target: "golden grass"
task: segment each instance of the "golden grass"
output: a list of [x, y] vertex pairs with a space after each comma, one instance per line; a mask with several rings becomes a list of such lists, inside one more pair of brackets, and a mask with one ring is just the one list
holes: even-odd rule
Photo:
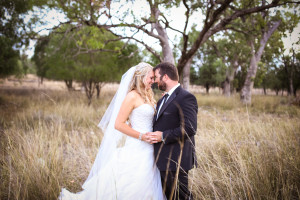
[[[197, 95], [199, 107], [198, 122], [198, 129], [196, 137], [196, 149], [199, 167], [190, 171], [190, 183], [195, 199], [299, 199], [300, 195], [300, 111], [299, 107], [290, 106], [286, 97], [253, 96], [253, 104], [248, 107], [242, 106], [237, 96], [227, 98], [220, 96], [209, 96]], [[1, 150], [0, 161], [0, 199], [56, 199], [62, 186], [66, 187], [74, 192], [80, 191], [81, 185], [87, 177], [101, 142], [102, 134], [97, 125], [109, 102], [112, 97], [113, 91], [104, 93], [99, 100], [94, 100], [91, 107], [87, 107], [86, 96], [78, 92], [9, 90], [1, 91], [0, 98], [0, 146]]]

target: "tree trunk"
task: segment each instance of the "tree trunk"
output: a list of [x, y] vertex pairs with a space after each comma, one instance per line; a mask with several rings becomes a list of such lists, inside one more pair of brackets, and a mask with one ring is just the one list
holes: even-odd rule
[[73, 88], [72, 82], [73, 84], [72, 80], [64, 80], [68, 90], [69, 91], [75, 90]]
[[287, 90], [288, 92], [288, 96], [292, 96], [294, 90], [293, 83], [293, 63], [288, 60], [285, 57], [284, 60], [284, 68], [287, 75], [288, 81], [287, 79], [288, 86]]
[[97, 83], [96, 86], [96, 96], [98, 100], [100, 96], [101, 86], [100, 88], [99, 83]]
[[95, 85], [97, 93], [97, 99], [99, 99], [101, 90], [104, 85], [104, 83], [96, 83], [96, 87]]
[[241, 91], [241, 99], [243, 103], [247, 104], [251, 104], [251, 94], [254, 83], [254, 79], [256, 75], [257, 68], [257, 64], [258, 62], [256, 59], [256, 57], [254, 51], [254, 43], [255, 42], [251, 41], [251, 47], [253, 51], [253, 52], [250, 63], [250, 67], [249, 67], [245, 81]]
[[223, 84], [223, 95], [227, 97], [229, 97], [231, 92], [230, 91], [230, 83], [229, 76], [228, 78], [226, 74], [226, 78]]
[[223, 93], [224, 96], [229, 97], [231, 96], [231, 92], [233, 91], [233, 86], [232, 82], [234, 79], [235, 73], [238, 67], [238, 60], [237, 62], [238, 57], [236, 56], [233, 62], [231, 62], [231, 65], [228, 69], [227, 67], [226, 74], [226, 78], [224, 82], [224, 86]]
[[41, 77], [40, 78], [38, 82], [38, 87], [41, 87], [39, 86], [43, 84], [43, 79], [45, 78]]
[[166, 28], [165, 28], [161, 25], [159, 20], [158, 20], [160, 13], [159, 9], [157, 4], [151, 6], [151, 14], [153, 18], [154, 16], [155, 22], [156, 23], [152, 23], [152, 28], [154, 28], [157, 32], [159, 36], [159, 38], [160, 44], [162, 48], [163, 58], [163, 62], [169, 62], [173, 64], [175, 64], [175, 62], [172, 49], [169, 43], [169, 39], [167, 33]]
[[89, 80], [91, 81], [84, 81], [83, 83], [83, 87], [84, 85], [86, 95], [88, 99], [88, 105], [89, 107], [92, 101], [92, 98], [94, 93], [95, 87], [96, 89], [96, 85], [93, 81]]
[[192, 60], [192, 58], [191, 58], [184, 68], [181, 76], [182, 78], [181, 77], [182, 81], [182, 87], [185, 89], [189, 91], [190, 79], [190, 71]]
[[291, 96], [292, 96], [294, 91], [293, 80], [293, 63], [292, 65], [291, 63], [290, 68], [288, 75], [288, 77], [289, 81], [288, 79], [289, 83], [289, 93], [287, 93]]
[[[211, 9], [210, 12], [209, 18], [206, 19], [204, 26], [202, 30], [199, 34], [196, 40], [188, 51], [187, 45], [188, 37], [184, 37], [187, 39], [184, 42], [184, 47], [181, 53], [181, 56], [178, 62], [177, 66], [179, 74], [184, 74], [183, 72], [186, 67], [191, 68], [188, 64], [199, 48], [203, 44], [207, 41], [209, 37], [222, 30], [227, 25], [232, 21], [237, 18], [254, 12], [259, 12], [260, 10], [264, 10], [269, 8], [274, 7], [278, 4], [278, 0], [274, 1], [267, 6], [257, 7], [253, 10], [247, 9], [246, 10], [237, 12], [233, 15], [227, 17], [217, 24], [216, 23], [220, 18], [220, 17], [226, 10], [229, 7], [233, 0], [225, 0], [217, 10]], [[154, 37], [159, 39], [161, 47], [162, 47], [163, 59], [164, 62], [170, 62], [174, 64], [175, 62], [172, 50], [170, 46], [167, 33], [166, 28], [161, 25], [158, 19], [160, 12], [158, 8], [158, 4], [156, 1], [152, 2], [153, 1], [147, 1], [150, 5], [151, 13], [151, 18], [155, 19], [155, 23], [151, 23], [152, 29], [156, 30], [159, 36], [160, 37]], [[154, 36], [152, 31], [147, 33], [151, 36]], [[187, 72], [191, 69], [186, 69]], [[186, 78], [185, 76], [181, 79]], [[187, 26], [188, 19], [186, 23]], [[186, 36], [186, 34], [183, 35]]]
[[241, 101], [245, 104], [251, 104], [251, 95], [257, 70], [258, 62], [260, 61], [263, 51], [268, 40], [275, 30], [277, 29], [281, 22], [281, 20], [273, 22], [270, 22], [268, 25], [265, 31], [263, 31], [263, 35], [260, 41], [260, 45], [258, 50], [255, 54], [255, 50], [254, 41], [250, 39], [250, 44], [252, 52], [252, 56], [250, 61], [250, 65], [247, 74], [244, 84], [244, 85], [241, 91]]
[[209, 90], [210, 88], [209, 84], [205, 84], [206, 92], [206, 94], [209, 94]]
[[266, 88], [264, 85], [263, 88], [264, 95], [267, 95]]

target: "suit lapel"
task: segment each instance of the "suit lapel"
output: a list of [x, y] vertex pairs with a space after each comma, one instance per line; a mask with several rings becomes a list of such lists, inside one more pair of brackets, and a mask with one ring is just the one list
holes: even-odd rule
[[173, 100], [174, 100], [181, 88], [180, 86], [177, 88], [176, 89], [169, 98], [166, 103], [165, 102], [159, 113], [159, 115], [158, 115], [156, 120], [158, 120], [160, 116], [161, 116], [164, 111]]
[[156, 119], [157, 113], [163, 98], [162, 98], [157, 102], [156, 111], [156, 112], [153, 118], [153, 124], [154, 124], [157, 118]]

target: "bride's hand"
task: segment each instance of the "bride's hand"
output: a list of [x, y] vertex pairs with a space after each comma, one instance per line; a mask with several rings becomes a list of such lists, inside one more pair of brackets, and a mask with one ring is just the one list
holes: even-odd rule
[[148, 143], [152, 144], [151, 136], [149, 132], [148, 132], [142, 135], [142, 141], [144, 141]]
[[154, 143], [157, 143], [162, 141], [162, 132], [160, 131], [157, 131], [153, 132], [150, 134], [152, 139], [153, 144]]
[[161, 142], [161, 137], [162, 133], [161, 131], [158, 131], [154, 132], [148, 132], [145, 134], [143, 134], [147, 136], [147, 139], [145, 141], [151, 144], [152, 144], [156, 143]]

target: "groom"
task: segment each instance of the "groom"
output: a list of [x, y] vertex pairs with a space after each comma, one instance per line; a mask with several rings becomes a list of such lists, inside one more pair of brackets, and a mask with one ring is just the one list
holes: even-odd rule
[[[177, 69], [173, 64], [165, 62], [158, 65], [154, 68], [155, 81], [158, 85], [159, 89], [165, 92], [164, 97], [158, 101], [156, 111], [153, 122], [153, 133], [146, 133], [151, 136], [153, 140], [156, 163], [160, 171], [163, 189], [166, 195], [167, 199], [189, 199], [193, 199], [192, 193], [188, 190], [188, 171], [196, 165], [195, 144], [194, 135], [196, 134], [197, 126], [197, 116], [198, 108], [197, 101], [194, 95], [183, 89], [178, 82], [179, 79]], [[178, 180], [176, 177], [176, 171], [179, 170]]]

